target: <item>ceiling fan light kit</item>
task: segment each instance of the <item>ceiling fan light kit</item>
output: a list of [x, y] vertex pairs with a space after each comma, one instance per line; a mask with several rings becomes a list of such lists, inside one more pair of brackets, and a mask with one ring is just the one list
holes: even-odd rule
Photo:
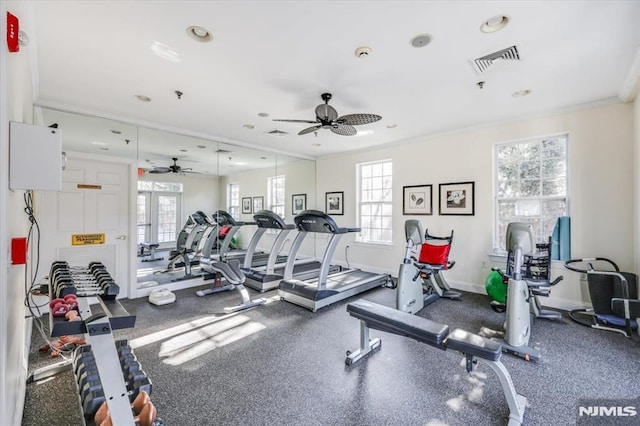
[[272, 121], [315, 124], [314, 125], [300, 131], [297, 135], [303, 135], [316, 132], [321, 129], [328, 129], [336, 134], [344, 136], [354, 136], [358, 133], [354, 126], [372, 123], [383, 119], [380, 115], [364, 113], [349, 114], [343, 116], [339, 116], [336, 110], [328, 104], [332, 97], [332, 93], [324, 93], [320, 96], [324, 103], [317, 106], [315, 110], [316, 120], [278, 119]]

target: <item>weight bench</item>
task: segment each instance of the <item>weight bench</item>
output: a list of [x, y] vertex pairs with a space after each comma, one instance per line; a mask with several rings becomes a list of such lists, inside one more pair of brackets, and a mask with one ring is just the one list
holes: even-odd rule
[[151, 262], [165, 259], [162, 257], [156, 257], [156, 251], [159, 246], [159, 243], [152, 243], [142, 242], [140, 244], [140, 248], [138, 256], [141, 257], [146, 256], [150, 257], [140, 260], [143, 262]]
[[[266, 299], [262, 298], [251, 300], [248, 291], [243, 284], [246, 278], [239, 265], [239, 261], [234, 259], [227, 262], [221, 262], [203, 258], [200, 261], [200, 266], [202, 270], [214, 274], [215, 278], [215, 282], [213, 287], [205, 290], [196, 291], [196, 295], [201, 297], [211, 294], [235, 289], [241, 294], [242, 300], [242, 304], [232, 307], [226, 307], [223, 309], [225, 313], [231, 313], [243, 310], [266, 303]], [[223, 276], [227, 282], [227, 285], [222, 285], [220, 281]]]
[[509, 407], [509, 426], [522, 425], [526, 402], [526, 397], [517, 394], [508, 371], [501, 362], [502, 348], [500, 344], [480, 336], [461, 329], [455, 329], [450, 332], [448, 326], [385, 306], [364, 300], [358, 300], [347, 305], [347, 312], [352, 316], [360, 320], [361, 329], [360, 342], [360, 348], [353, 352], [347, 352], [346, 364], [351, 365], [373, 352], [380, 349], [382, 341], [378, 338], [369, 339], [369, 329], [374, 329], [411, 338], [442, 350], [450, 349], [461, 353], [465, 356], [467, 373], [471, 371], [477, 360], [485, 363], [496, 373], [499, 379]]

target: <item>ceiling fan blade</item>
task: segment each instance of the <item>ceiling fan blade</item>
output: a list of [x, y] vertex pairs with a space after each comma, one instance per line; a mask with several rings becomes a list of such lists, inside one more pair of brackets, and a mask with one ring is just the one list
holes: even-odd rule
[[340, 122], [339, 123], [353, 126], [356, 125], [360, 125], [372, 123], [378, 121], [382, 119], [382, 117], [374, 114], [359, 113], [357, 114], [350, 114], [339, 117], [336, 121]]
[[167, 167], [156, 167], [148, 171], [148, 173], [153, 174], [165, 174], [171, 172], [171, 169]]
[[331, 106], [327, 104], [321, 104], [316, 107], [315, 112], [317, 118], [327, 121], [334, 121], [338, 116], [337, 111]]
[[273, 121], [287, 122], [298, 123], [311, 123], [309, 124], [317, 123], [317, 120], [312, 121], [310, 120], [305, 120], [287, 119], [273, 119]]
[[302, 135], [310, 133], [317, 131], [322, 128], [322, 125], [318, 125], [316, 126], [312, 126], [305, 129], [304, 129], [298, 133], [298, 135]]
[[339, 124], [333, 124], [330, 128], [331, 131], [336, 134], [346, 136], [353, 136], [357, 134], [357, 130], [352, 126], [347, 124], [343, 124], [337, 123]]

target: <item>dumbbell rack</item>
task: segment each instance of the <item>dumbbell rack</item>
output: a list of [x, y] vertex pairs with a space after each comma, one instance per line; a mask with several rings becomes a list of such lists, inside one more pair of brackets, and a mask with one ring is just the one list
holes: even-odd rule
[[[112, 332], [119, 329], [132, 328], [135, 324], [136, 317], [129, 314], [121, 304], [116, 300], [114, 295], [96, 295], [101, 311], [93, 314], [89, 304], [88, 295], [78, 297], [78, 311], [81, 321], [68, 321], [63, 317], [56, 317], [49, 315], [51, 337], [58, 337], [68, 335], [85, 334], [87, 343], [93, 348], [96, 365], [113, 424], [120, 426], [135, 425], [130, 405], [129, 394], [123, 376]], [[67, 360], [35, 371], [28, 377], [28, 382], [41, 380], [72, 368], [71, 360]], [[50, 285], [50, 301], [60, 295], [51, 293], [54, 286]], [[78, 401], [82, 412], [82, 401]]]

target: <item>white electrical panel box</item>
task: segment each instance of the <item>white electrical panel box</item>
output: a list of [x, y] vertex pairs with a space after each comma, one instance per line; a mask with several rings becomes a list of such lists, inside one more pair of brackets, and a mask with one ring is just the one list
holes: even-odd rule
[[61, 134], [59, 129], [15, 122], [10, 122], [9, 173], [9, 187], [13, 190], [51, 190], [60, 191], [62, 182], [62, 149]]

